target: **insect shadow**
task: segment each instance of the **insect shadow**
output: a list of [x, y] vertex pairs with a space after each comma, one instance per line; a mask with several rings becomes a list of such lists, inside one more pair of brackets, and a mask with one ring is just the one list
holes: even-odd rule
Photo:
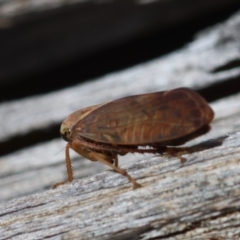
[[222, 145], [224, 140], [229, 137], [226, 135], [215, 139], [211, 139], [194, 145], [187, 147], [178, 147], [176, 148], [172, 147], [168, 147], [166, 150], [166, 154], [171, 155], [169, 156], [174, 156], [179, 158], [181, 162], [182, 163], [186, 162], [186, 158], [182, 157], [182, 155], [187, 154], [198, 152], [216, 147]]

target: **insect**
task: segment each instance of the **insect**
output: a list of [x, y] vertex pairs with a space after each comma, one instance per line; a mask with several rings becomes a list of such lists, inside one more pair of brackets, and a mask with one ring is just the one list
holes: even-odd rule
[[76, 111], [63, 121], [60, 130], [63, 139], [68, 142], [65, 151], [68, 180], [54, 184], [53, 188], [73, 180], [73, 174], [69, 150], [71, 148], [84, 157], [92, 161], [99, 161], [107, 165], [117, 172], [127, 177], [132, 184], [134, 189], [142, 186], [124, 170], [118, 166], [118, 155], [124, 155], [128, 153], [154, 153], [154, 154], [167, 152], [173, 155], [176, 148], [168, 146], [177, 146], [183, 144], [188, 141], [205, 133], [210, 129], [209, 125], [214, 116], [214, 112], [205, 100], [199, 94], [192, 90], [187, 88], [172, 89], [174, 90], [125, 97], [114, 101], [92, 106]]

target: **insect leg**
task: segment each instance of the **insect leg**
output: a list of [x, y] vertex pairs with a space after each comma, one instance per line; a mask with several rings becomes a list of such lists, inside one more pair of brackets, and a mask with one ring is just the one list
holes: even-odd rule
[[66, 164], [67, 172], [68, 176], [68, 180], [61, 182], [55, 183], [52, 187], [52, 189], [56, 188], [60, 185], [62, 185], [69, 182], [73, 181], [74, 177], [73, 176], [73, 172], [71, 162], [69, 151], [70, 145], [69, 147], [69, 142], [66, 146], [65, 150]]
[[167, 147], [166, 150], [167, 154], [170, 154], [168, 155], [173, 156], [179, 158], [182, 164], [185, 162], [186, 162], [186, 158], [182, 157], [183, 154], [186, 154], [186, 152], [185, 152], [180, 148], [175, 148]]
[[114, 159], [114, 163], [117, 168], [118, 166], [118, 156], [116, 155]]
[[[116, 165], [116, 163], [118, 164], [117, 154], [114, 159], [115, 160], [115, 164], [113, 164], [107, 159], [102, 158], [104, 157], [99, 158], [99, 154], [96, 152], [92, 152], [88, 154], [91, 155], [91, 158], [94, 158], [99, 161], [113, 169], [115, 171], [119, 173], [128, 178], [128, 179], [133, 185], [133, 189], [135, 189], [141, 187], [143, 187], [138, 183], [137, 183], [135, 179], [134, 179], [124, 170], [120, 168]], [[107, 158], [110, 156], [106, 155]]]

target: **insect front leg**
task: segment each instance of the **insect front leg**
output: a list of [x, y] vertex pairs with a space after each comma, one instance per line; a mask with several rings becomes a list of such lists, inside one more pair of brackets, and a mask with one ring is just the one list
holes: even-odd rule
[[73, 176], [73, 172], [71, 162], [69, 151], [70, 147], [69, 142], [66, 146], [65, 150], [66, 164], [67, 172], [68, 176], [68, 180], [61, 182], [55, 183], [52, 187], [52, 189], [54, 189], [58, 187], [60, 185], [62, 185], [69, 182], [72, 182], [74, 178]]

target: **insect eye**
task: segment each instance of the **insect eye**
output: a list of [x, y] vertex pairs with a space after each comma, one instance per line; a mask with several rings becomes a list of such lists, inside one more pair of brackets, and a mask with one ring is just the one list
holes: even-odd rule
[[68, 128], [64, 128], [61, 133], [62, 138], [66, 141], [69, 142], [72, 134], [71, 130]]

